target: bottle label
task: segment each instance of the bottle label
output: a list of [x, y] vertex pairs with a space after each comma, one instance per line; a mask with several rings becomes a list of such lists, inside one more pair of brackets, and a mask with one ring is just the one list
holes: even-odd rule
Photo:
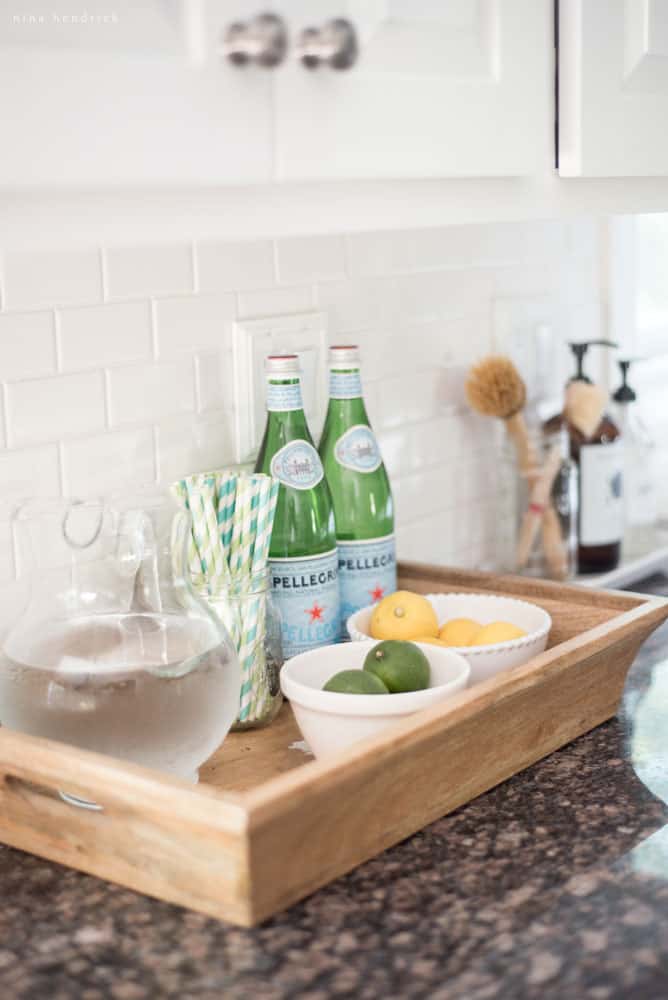
[[282, 623], [283, 655], [287, 658], [317, 647], [337, 642], [340, 637], [340, 609], [337, 549], [328, 553], [312, 557], [288, 559], [270, 558], [269, 563], [272, 585], [272, 592], [281, 615]]
[[300, 490], [308, 490], [313, 488], [321, 482], [324, 476], [324, 471], [319, 455], [311, 443], [303, 439], [297, 439], [289, 442], [276, 452], [271, 461], [270, 471], [272, 476], [280, 481], [283, 485]]
[[335, 459], [343, 467], [357, 472], [372, 473], [380, 467], [382, 459], [377, 441], [373, 432], [368, 425], [353, 425], [336, 442], [334, 450]]
[[395, 543], [394, 534], [377, 539], [358, 541], [338, 541], [338, 558], [341, 601], [341, 615], [344, 634], [346, 622], [350, 615], [362, 608], [375, 603], [396, 590], [397, 586]]
[[622, 443], [621, 439], [607, 444], [583, 445], [580, 450], [580, 544], [587, 546], [605, 545], [621, 541], [623, 531], [623, 458]]
[[299, 380], [291, 382], [279, 382], [267, 380], [266, 398], [267, 410], [275, 412], [285, 412], [299, 410], [303, 408], [303, 404], [301, 390], [301, 384]]
[[362, 397], [362, 391], [361, 378], [359, 369], [355, 370], [346, 371], [330, 369], [329, 378], [329, 392], [330, 398], [337, 399], [353, 399]]

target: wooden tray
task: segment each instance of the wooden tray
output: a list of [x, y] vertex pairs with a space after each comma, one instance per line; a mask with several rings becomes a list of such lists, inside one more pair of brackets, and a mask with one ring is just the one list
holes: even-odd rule
[[[198, 787], [111, 758], [0, 729], [0, 838], [6, 843], [140, 891], [246, 926], [256, 924], [502, 781], [614, 715], [627, 672], [641, 643], [668, 615], [668, 600], [409, 564], [400, 568], [401, 587], [419, 592], [486, 591], [515, 595], [543, 606], [555, 621], [548, 649], [529, 663], [467, 690], [330, 759], [317, 762], [290, 745], [301, 739], [288, 706], [267, 730], [230, 735], [203, 768]], [[58, 789], [102, 804], [98, 812], [71, 806], [59, 798]]]

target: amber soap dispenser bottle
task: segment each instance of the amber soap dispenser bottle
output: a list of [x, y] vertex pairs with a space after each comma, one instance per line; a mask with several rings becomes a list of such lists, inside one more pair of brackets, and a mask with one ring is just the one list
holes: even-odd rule
[[[578, 573], [603, 573], [615, 569], [620, 562], [624, 524], [623, 487], [623, 459], [621, 431], [608, 412], [603, 414], [595, 430], [586, 436], [571, 420], [568, 424], [571, 458], [577, 464], [579, 472]], [[576, 361], [576, 373], [569, 383], [576, 382], [592, 383], [583, 370], [584, 359], [590, 347], [595, 345], [617, 347], [613, 342], [606, 340], [593, 340], [569, 344]], [[557, 414], [546, 423], [546, 431], [557, 430], [565, 420], [562, 414]]]

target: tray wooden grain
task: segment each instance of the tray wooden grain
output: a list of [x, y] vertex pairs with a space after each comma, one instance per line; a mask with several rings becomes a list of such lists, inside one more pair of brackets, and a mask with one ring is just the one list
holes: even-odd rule
[[[330, 759], [315, 761], [293, 745], [301, 739], [288, 706], [267, 730], [231, 734], [202, 770], [200, 784], [194, 787], [143, 768], [0, 728], [0, 839], [5, 843], [138, 890], [245, 926], [254, 925], [468, 801], [611, 717], [618, 706], [627, 672], [641, 644], [668, 615], [668, 600], [404, 563], [400, 570], [400, 586], [419, 592], [487, 591], [513, 595], [535, 602], [551, 613], [554, 624], [547, 650], [528, 663], [467, 690]], [[73, 807], [59, 798], [58, 789], [101, 804], [100, 812]]]

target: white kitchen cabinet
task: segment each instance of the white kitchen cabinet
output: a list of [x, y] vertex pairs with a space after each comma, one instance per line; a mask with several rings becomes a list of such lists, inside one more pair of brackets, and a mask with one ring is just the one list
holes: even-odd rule
[[279, 0], [273, 5], [289, 23], [293, 36], [306, 26], [319, 26], [332, 17], [347, 17], [358, 31], [360, 60], [348, 70], [306, 69], [294, 57], [274, 75], [276, 174], [280, 180], [363, 178], [490, 177], [528, 175], [545, 161], [544, 135], [548, 134], [553, 115], [552, 72], [552, 9], [545, 0], [374, 0]]
[[[112, 5], [93, 0], [69, 15], [46, 0], [36, 0], [28, 6], [19, 5], [0, 21], [0, 133], [3, 139], [0, 186], [46, 189], [109, 189], [262, 183], [277, 180], [399, 179], [530, 175], [543, 160], [551, 115], [551, 0], [280, 0], [254, 3], [244, 0], [118, 0]], [[233, 66], [221, 53], [220, 36], [233, 20], [247, 21], [265, 8], [285, 18], [291, 42], [284, 64], [272, 69]], [[349, 70], [307, 69], [297, 60], [295, 43], [302, 29], [341, 16], [351, 19], [359, 35], [359, 59]]]
[[222, 26], [249, 13], [247, 0], [218, 0], [214, 3], [189, 0], [117, 0], [112, 4], [94, 0], [82, 5], [32, 1], [28, 4], [6, 4], [0, 23], [0, 134], [2, 138], [0, 186], [87, 189], [260, 182], [272, 179], [271, 71], [259, 69], [242, 72], [220, 57], [217, 48]]
[[668, 175], [668, 4], [665, 0], [560, 0], [559, 29], [559, 174], [570, 177], [634, 177]]

